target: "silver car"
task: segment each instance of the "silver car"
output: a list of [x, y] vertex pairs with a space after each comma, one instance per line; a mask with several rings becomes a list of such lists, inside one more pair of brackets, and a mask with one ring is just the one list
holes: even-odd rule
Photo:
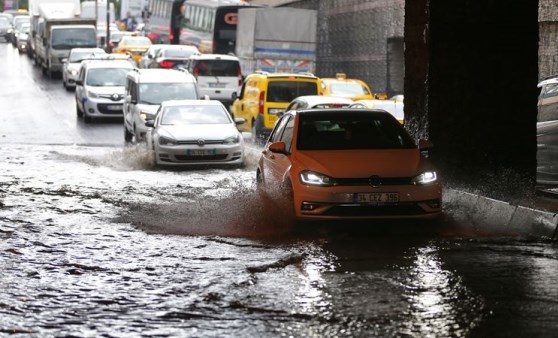
[[220, 101], [202, 100], [178, 100], [176, 101], [166, 101], [161, 104], [155, 119], [146, 122], [146, 126], [151, 128], [147, 135], [147, 147], [153, 151], [155, 163], [159, 165], [227, 165], [242, 166], [244, 162], [244, 140], [237, 128], [238, 124], [244, 123], [244, 119], [233, 119]]
[[558, 186], [558, 77], [552, 77], [542, 81], [538, 85], [541, 90], [538, 102], [537, 131], [537, 183], [541, 188]]
[[80, 67], [83, 60], [92, 59], [106, 56], [107, 54], [103, 49], [99, 48], [73, 48], [70, 52], [67, 58], [63, 59], [62, 80], [63, 86], [68, 90], [75, 88], [75, 81], [77, 80]]
[[76, 85], [75, 100], [76, 98], [76, 109], [78, 117], [83, 117], [85, 123], [90, 123], [94, 118], [114, 117], [118, 117], [122, 118], [126, 77], [128, 73], [135, 67], [127, 60], [114, 60], [106, 59], [104, 60], [91, 60], [83, 61], [81, 66], [80, 71]]

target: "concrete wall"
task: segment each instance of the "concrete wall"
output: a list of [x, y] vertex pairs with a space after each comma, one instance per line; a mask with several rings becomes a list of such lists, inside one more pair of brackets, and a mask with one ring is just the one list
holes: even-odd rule
[[[318, 42], [316, 74], [322, 77], [333, 77], [336, 73], [343, 72], [350, 77], [361, 79], [369, 84], [372, 90], [376, 93], [403, 94], [403, 85], [404, 64], [398, 65], [392, 62], [390, 71], [388, 55], [393, 55], [392, 60], [401, 59], [403, 54], [402, 45], [396, 42], [403, 40], [404, 22], [404, 0], [373, 0], [369, 1], [353, 0], [308, 0], [289, 2], [283, 6], [318, 10]], [[393, 47], [401, 46], [401, 51], [393, 53]], [[392, 47], [391, 54], [387, 47]], [[399, 71], [393, 67], [400, 67]]]
[[426, 133], [436, 146], [431, 156], [442, 167], [444, 175], [479, 187], [489, 193], [504, 189], [509, 193], [520, 193], [522, 188], [533, 184], [536, 167], [536, 114], [538, 67], [538, 0], [496, 0], [479, 2], [475, 0], [408, 0], [406, 10], [406, 69], [405, 108], [406, 118], [421, 128], [417, 129], [420, 133]]
[[539, 0], [539, 40], [539, 79], [558, 74], [558, 0]]

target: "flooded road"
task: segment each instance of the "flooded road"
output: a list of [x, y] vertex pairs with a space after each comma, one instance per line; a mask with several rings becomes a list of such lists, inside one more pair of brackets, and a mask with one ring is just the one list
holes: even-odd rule
[[554, 241], [472, 230], [469, 225], [453, 222], [451, 209], [438, 224], [389, 222], [345, 223], [295, 227], [284, 214], [282, 206], [255, 191], [254, 167], [259, 151], [252, 145], [246, 169], [166, 170], [152, 167], [149, 154], [140, 146], [124, 147], [121, 121], [85, 125], [75, 117], [73, 93], [64, 91], [59, 79], [43, 79], [39, 69], [5, 43], [0, 46], [2, 88], [25, 88], [25, 96], [6, 89], [0, 95], [1, 110], [0, 143], [0, 336], [61, 337], [341, 337], [396, 336], [422, 337], [553, 336], [558, 328], [558, 246]]

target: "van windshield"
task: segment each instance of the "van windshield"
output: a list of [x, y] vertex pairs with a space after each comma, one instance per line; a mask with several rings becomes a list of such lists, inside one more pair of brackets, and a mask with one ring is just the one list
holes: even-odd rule
[[268, 83], [267, 100], [269, 102], [290, 102], [299, 96], [314, 95], [318, 95], [318, 87], [315, 82], [297, 81], [273, 81]]
[[224, 76], [235, 77], [240, 74], [240, 66], [238, 61], [234, 60], [199, 60], [193, 69], [192, 73], [196, 76]]
[[57, 29], [53, 30], [52, 35], [52, 49], [69, 49], [77, 47], [87, 47], [92, 48], [97, 47], [96, 34], [94, 29], [84, 28], [68, 28], [64, 29]]
[[89, 86], [99, 87], [104, 86], [125, 86], [126, 76], [131, 69], [132, 68], [94, 68], [89, 70], [87, 74], [86, 84]]
[[169, 100], [197, 100], [198, 96], [195, 84], [193, 83], [144, 83], [139, 85], [139, 103], [157, 105], [161, 104], [161, 102]]

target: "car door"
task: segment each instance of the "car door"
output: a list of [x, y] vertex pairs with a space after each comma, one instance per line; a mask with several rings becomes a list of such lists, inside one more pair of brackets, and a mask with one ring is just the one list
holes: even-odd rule
[[[282, 187], [285, 182], [289, 177], [289, 171], [291, 167], [290, 152], [292, 142], [294, 126], [294, 117], [291, 115], [286, 115], [277, 123], [276, 128], [262, 153], [262, 169], [266, 186], [276, 188]], [[276, 142], [284, 142], [286, 146], [286, 153], [284, 154], [271, 152], [269, 149], [269, 145]]]
[[[81, 66], [80, 71], [76, 85], [75, 91], [76, 103], [81, 111], [85, 110], [83, 102], [83, 100], [85, 96], [85, 89], [84, 87], [86, 68]], [[79, 86], [78, 83], [82, 83]]]

